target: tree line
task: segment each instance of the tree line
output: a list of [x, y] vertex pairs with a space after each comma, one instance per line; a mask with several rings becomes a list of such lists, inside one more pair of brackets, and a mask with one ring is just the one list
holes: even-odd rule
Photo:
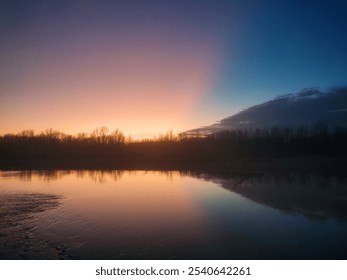
[[337, 127], [333, 130], [320, 123], [311, 126], [262, 128], [245, 130], [239, 129], [226, 130], [204, 135], [199, 133], [193, 134], [180, 133], [176, 135], [171, 131], [152, 139], [136, 140], [126, 136], [119, 130], [110, 131], [105, 127], [97, 128], [91, 134], [83, 133], [72, 135], [66, 134], [52, 129], [48, 129], [38, 134], [31, 130], [27, 130], [17, 134], [6, 134], [0, 136], [0, 156], [2, 160], [23, 159], [80, 159], [107, 158], [118, 162], [135, 161], [161, 161], [192, 162], [209, 161], [216, 162], [241, 157], [267, 157], [290, 156], [347, 156], [347, 128]]

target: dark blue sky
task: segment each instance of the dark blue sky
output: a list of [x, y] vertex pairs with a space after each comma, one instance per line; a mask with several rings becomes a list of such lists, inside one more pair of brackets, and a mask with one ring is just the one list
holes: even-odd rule
[[318, 86], [325, 88], [346, 84], [347, 74], [347, 1], [244, 1], [243, 5], [237, 6], [240, 12], [239, 25], [240, 31], [233, 37], [229, 38], [224, 67], [215, 89], [215, 93], [221, 98], [216, 99], [217, 106], [227, 107], [232, 104], [243, 107], [266, 100], [276, 95], [299, 91], [302, 88]]
[[[296, 92], [303, 88], [318, 86], [323, 89], [347, 84], [347, 1], [278, 1], [266, 0], [188, 1], [92, 1], [11, 1], [0, 2], [0, 71], [1, 93], [0, 118], [0, 133], [11, 132], [31, 128], [38, 130], [51, 127], [70, 132], [75, 132], [102, 125], [121, 129], [130, 134], [154, 134], [171, 128], [178, 131], [209, 124], [237, 112], [241, 109], [269, 99], [277, 95]], [[92, 107], [95, 113], [93, 117], [88, 117]]]

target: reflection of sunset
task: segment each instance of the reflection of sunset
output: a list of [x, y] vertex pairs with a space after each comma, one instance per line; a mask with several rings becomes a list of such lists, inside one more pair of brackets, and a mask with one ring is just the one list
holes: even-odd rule
[[103, 230], [107, 229], [108, 236], [99, 237], [97, 232], [90, 232], [89, 238], [99, 238], [106, 241], [110, 238], [117, 238], [122, 242], [131, 243], [134, 239], [147, 239], [147, 242], [153, 242], [152, 246], [158, 246], [156, 238], [166, 238], [175, 232], [175, 238], [164, 242], [168, 243], [180, 240], [184, 242], [193, 242], [190, 237], [198, 227], [201, 237], [207, 235], [204, 213], [194, 201], [194, 196], [190, 194], [200, 181], [189, 177], [183, 177], [177, 172], [115, 171], [89, 171], [23, 172], [2, 172], [1, 177], [7, 184], [1, 184], [0, 191], [6, 193], [48, 193], [62, 196], [62, 206], [58, 209], [60, 217], [64, 217], [60, 223], [68, 223], [63, 225], [64, 232], [72, 235], [80, 233], [75, 231], [89, 231], [88, 225], [97, 225]]
[[[28, 253], [30, 257], [32, 248], [38, 249], [38, 255], [57, 259], [61, 257], [83, 259], [232, 259], [238, 258], [271, 259], [278, 256], [282, 257], [284, 252], [297, 257], [323, 258], [347, 255], [345, 237], [347, 233], [345, 203], [346, 194], [345, 181], [333, 176], [326, 180], [321, 180], [327, 175], [303, 174], [249, 175], [243, 174], [215, 173], [102, 170], [78, 170], [74, 171], [0, 171], [0, 220], [1, 228], [4, 233], [1, 237], [5, 244], [9, 243], [13, 252], [22, 251], [28, 244]], [[311, 250], [316, 246], [319, 253]], [[15, 233], [14, 238], [7, 233]], [[298, 245], [304, 249], [297, 251]]]

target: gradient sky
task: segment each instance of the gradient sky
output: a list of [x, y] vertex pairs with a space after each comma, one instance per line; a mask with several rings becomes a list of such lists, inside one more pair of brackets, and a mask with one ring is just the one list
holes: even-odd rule
[[258, 0], [195, 1], [191, 0], [153, 1], [149, 0], [97, 1], [90, 0], [62, 1], [1, 1], [0, 3], [0, 134], [16, 132], [26, 129], [34, 129], [37, 133], [49, 127], [68, 133], [91, 132], [94, 127], [106, 126], [111, 130], [118, 129], [137, 138], [148, 137], [171, 130], [177, 132], [211, 124], [240, 110], [278, 95], [295, 92], [307, 87], [319, 86], [323, 89], [347, 84], [347, 1], [324, 1], [304, 0], [300, 1]]

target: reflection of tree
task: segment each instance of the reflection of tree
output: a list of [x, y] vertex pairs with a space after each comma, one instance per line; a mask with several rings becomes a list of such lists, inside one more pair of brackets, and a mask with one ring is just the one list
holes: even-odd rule
[[[79, 179], [89, 179], [95, 183], [102, 184], [109, 182], [116, 182], [120, 180], [124, 175], [132, 177], [141, 176], [145, 176], [148, 174], [157, 174], [165, 177], [169, 180], [174, 180], [172, 179], [182, 173], [171, 171], [150, 171], [128, 170], [41, 170], [39, 171], [31, 171], [5, 172], [7, 171], [0, 172], [0, 176], [3, 178], [18, 178], [24, 181], [29, 181], [38, 180], [47, 182], [60, 180], [67, 176], [71, 176], [75, 177]], [[185, 174], [184, 172], [181, 174]]]
[[188, 171], [181, 172], [175, 171], [150, 171], [128, 170], [50, 170], [46, 171], [31, 171], [9, 172], [4, 171], [0, 172], [1, 178], [19, 178], [20, 180], [31, 181], [39, 180], [48, 182], [59, 180], [71, 176], [80, 179], [86, 179], [98, 184], [105, 184], [119, 181], [123, 176], [132, 177], [137, 177], [141, 184], [141, 179], [145, 176], [152, 176], [163, 177], [169, 180], [175, 180], [175, 178], [187, 176], [213, 182], [229, 191], [239, 194], [255, 202], [293, 214], [302, 214], [311, 219], [318, 220], [334, 217], [347, 221], [347, 187], [346, 189], [347, 181], [346, 177], [335, 176], [327, 176], [320, 174], [298, 174], [294, 173], [280, 174], [241, 174], [219, 173], [196, 172]]
[[19, 180], [28, 181], [32, 181], [33, 179], [37, 179], [42, 181], [46, 181], [48, 182], [60, 179], [67, 175], [71, 174], [73, 172], [71, 171], [67, 171], [47, 170], [40, 170], [38, 171], [29, 171], [1, 172], [1, 177], [4, 178], [8, 178], [15, 177], [21, 179]]
[[347, 223], [347, 189], [346, 187], [347, 181], [346, 177], [327, 176], [316, 174], [278, 174], [248, 175], [242, 174], [238, 175], [226, 174], [197, 173], [191, 175], [204, 180], [211, 181], [232, 192], [236, 193], [253, 201], [291, 214], [301, 214], [312, 220], [321, 220], [331, 218], [338, 218]]

